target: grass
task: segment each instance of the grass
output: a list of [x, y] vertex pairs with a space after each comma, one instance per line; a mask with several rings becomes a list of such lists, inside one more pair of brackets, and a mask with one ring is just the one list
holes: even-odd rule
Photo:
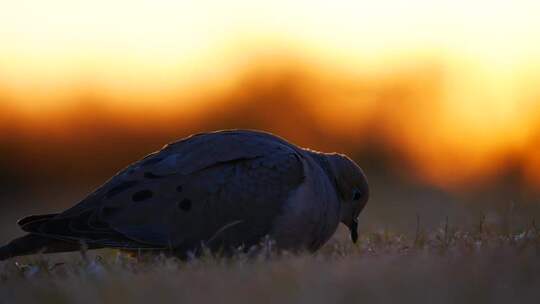
[[207, 254], [198, 259], [185, 261], [159, 256], [147, 256], [131, 257], [109, 250], [85, 253], [26, 257], [0, 263], [0, 303], [227, 303], [424, 303], [537, 303], [540, 293], [540, 233], [534, 223], [518, 232], [509, 233], [492, 230], [482, 221], [470, 231], [459, 230], [449, 226], [447, 220], [439, 229], [424, 232], [419, 221], [416, 233], [411, 237], [384, 231], [365, 233], [356, 245], [351, 244], [342, 231], [317, 253], [275, 253], [266, 247], [257, 255], [238, 254], [231, 259]]

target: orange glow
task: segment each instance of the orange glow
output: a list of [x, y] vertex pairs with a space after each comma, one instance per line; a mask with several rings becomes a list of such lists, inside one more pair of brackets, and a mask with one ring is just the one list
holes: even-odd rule
[[[540, 11], [539, 1], [425, 1], [421, 0], [345, 1], [194, 1], [140, 0], [48, 1], [26, 0], [6, 2], [0, 12], [0, 106], [3, 110], [1, 128], [13, 124], [27, 135], [47, 130], [60, 137], [76, 137], [76, 129], [69, 129], [79, 117], [91, 117], [96, 108], [112, 120], [111, 125], [144, 128], [151, 123], [154, 128], [182, 127], [187, 130], [223, 125], [206, 121], [220, 119], [217, 108], [245, 107], [245, 111], [257, 111], [257, 105], [277, 118], [247, 124], [277, 131], [310, 144], [346, 151], [369, 140], [387, 145], [415, 169], [417, 177], [438, 185], [457, 186], [494, 176], [508, 158], [519, 158], [528, 182], [540, 184], [540, 164], [538, 140], [540, 131]], [[298, 135], [297, 119], [312, 123], [321, 131]], [[303, 113], [295, 116], [285, 110], [291, 100]], [[322, 144], [316, 133], [321, 132], [334, 139]], [[263, 105], [265, 98], [275, 106]]]

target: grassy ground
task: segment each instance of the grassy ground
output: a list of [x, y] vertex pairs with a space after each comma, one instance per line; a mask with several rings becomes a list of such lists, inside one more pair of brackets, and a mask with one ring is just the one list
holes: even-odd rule
[[357, 245], [350, 244], [343, 230], [316, 254], [276, 254], [267, 248], [254, 257], [241, 254], [232, 258], [221, 258], [208, 255], [185, 262], [163, 257], [129, 257], [109, 250], [90, 252], [86, 255], [70, 254], [26, 257], [0, 263], [0, 303], [112, 303], [116, 302], [145, 303], [244, 303], [419, 303], [537, 303], [540, 299], [540, 233], [534, 224], [518, 233], [508, 234], [490, 231], [481, 224], [471, 232], [460, 231], [444, 225], [439, 229], [429, 232], [419, 230], [411, 237], [393, 234], [388, 231], [365, 233]]

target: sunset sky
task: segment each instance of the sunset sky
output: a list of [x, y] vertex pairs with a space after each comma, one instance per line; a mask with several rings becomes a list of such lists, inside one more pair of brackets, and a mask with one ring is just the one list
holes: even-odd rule
[[[490, 0], [462, 1], [383, 0], [377, 1], [285, 1], [239, 1], [96, 0], [92, 1], [62, 0], [20, 0], [3, 3], [0, 10], [0, 103], [24, 120], [33, 121], [43, 119], [43, 113], [59, 115], [79, 103], [80, 96], [91, 93], [120, 117], [140, 108], [156, 112], [198, 111], [223, 93], [237, 89], [248, 73], [259, 73], [258, 77], [284, 70], [300, 69], [307, 78], [306, 95], [311, 101], [313, 114], [334, 133], [354, 137], [372, 116], [378, 118], [385, 138], [403, 145], [402, 151], [428, 180], [440, 183], [451, 177], [479, 177], [493, 173], [502, 158], [517, 154], [525, 163], [526, 176], [533, 182], [540, 181], [540, 8], [539, 1], [504, 1]], [[455, 163], [465, 164], [463, 172], [455, 172]], [[398, 87], [402, 95], [384, 95]]]

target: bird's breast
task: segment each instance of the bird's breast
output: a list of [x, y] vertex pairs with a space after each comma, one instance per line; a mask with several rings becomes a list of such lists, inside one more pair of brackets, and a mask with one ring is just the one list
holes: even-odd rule
[[273, 236], [279, 246], [285, 249], [303, 249], [316, 250], [326, 242], [333, 234], [336, 230], [339, 223], [340, 210], [337, 196], [329, 179], [321, 168], [308, 159], [304, 165], [305, 175], [306, 177], [303, 183], [295, 190], [290, 193], [285, 205], [285, 209], [280, 217], [278, 217], [274, 225]]

